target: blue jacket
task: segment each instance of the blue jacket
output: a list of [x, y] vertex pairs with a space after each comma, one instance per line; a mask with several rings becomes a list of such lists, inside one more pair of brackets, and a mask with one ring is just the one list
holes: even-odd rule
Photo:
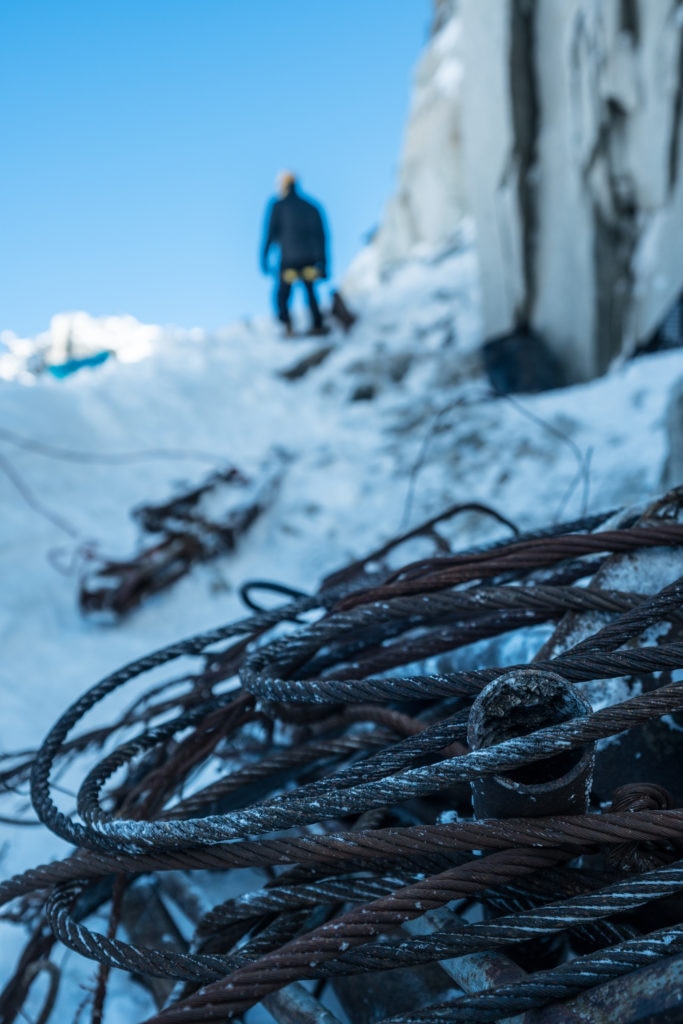
[[261, 267], [266, 273], [269, 250], [273, 244], [280, 247], [280, 269], [298, 269], [310, 265], [315, 265], [320, 269], [322, 276], [326, 276], [327, 269], [325, 231], [321, 214], [317, 206], [301, 197], [293, 187], [284, 198], [272, 202], [268, 210], [261, 259]]

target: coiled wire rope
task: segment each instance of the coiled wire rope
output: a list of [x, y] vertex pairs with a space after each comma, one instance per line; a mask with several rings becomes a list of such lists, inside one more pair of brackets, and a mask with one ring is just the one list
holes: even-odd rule
[[[367, 571], [368, 559], [326, 582], [319, 592], [170, 646], [120, 669], [90, 689], [59, 718], [32, 760], [32, 803], [42, 824], [76, 847], [74, 855], [0, 883], [0, 902], [35, 907], [38, 897], [53, 939], [105, 966], [182, 983], [150, 1022], [228, 1021], [295, 982], [311, 979], [333, 985], [338, 978], [448, 961], [454, 957], [500, 949], [511, 955], [552, 938], [562, 939], [565, 959], [516, 982], [390, 1017], [392, 1024], [428, 1024], [443, 1020], [496, 1020], [562, 999], [683, 951], [683, 920], [657, 928], [657, 906], [674, 916], [683, 886], [683, 811], [655, 779], [633, 778], [612, 807], [577, 808], [577, 814], [478, 820], [473, 817], [468, 783], [525, 769], [683, 712], [683, 642], [679, 641], [683, 586], [683, 526], [658, 509], [637, 524], [629, 513], [589, 520], [392, 570]], [[484, 639], [522, 634], [542, 624], [551, 628], [569, 617], [584, 624], [574, 642], [532, 659], [534, 671], [552, 671], [575, 685], [626, 677], [631, 693], [624, 700], [475, 749], [467, 747], [472, 702], [484, 687], [512, 669], [524, 674], [527, 664], [458, 669], [457, 653]], [[108, 903], [114, 876], [132, 887], [143, 874], [160, 879], [180, 870], [186, 878], [227, 876], [234, 891], [200, 916], [184, 950], [145, 946], [96, 932], [88, 922], [92, 907]], [[72, 735], [90, 711], [126, 684], [186, 656], [203, 658], [204, 671], [162, 685], [110, 728], [108, 748], [97, 758], [84, 733]], [[653, 593], [641, 592], [635, 570], [628, 591], [611, 585], [605, 569], [625, 554], [634, 561], [668, 548], [667, 576]], [[409, 937], [401, 927], [411, 920], [475, 903], [484, 918]], [[51, 781], [65, 756], [83, 763], [76, 813], [60, 811]], [[237, 895], [241, 868], [264, 871], [262, 889]], [[9, 1022], [19, 1012], [7, 988], [0, 998], [0, 1021]], [[592, 875], [581, 870], [586, 857], [600, 866]]]

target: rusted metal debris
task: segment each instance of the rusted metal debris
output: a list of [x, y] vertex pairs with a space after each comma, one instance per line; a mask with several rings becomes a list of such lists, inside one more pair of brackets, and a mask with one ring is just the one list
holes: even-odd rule
[[[549, 726], [591, 714], [591, 705], [576, 689], [555, 673], [527, 668], [504, 674], [487, 685], [473, 702], [468, 719], [468, 741], [470, 749], [477, 750]], [[479, 818], [528, 816], [539, 817], [554, 814], [585, 813], [588, 809], [594, 765], [594, 744], [559, 752], [551, 758], [500, 774], [483, 776], [472, 781], [473, 812]]]
[[303, 357], [299, 359], [285, 369], [278, 371], [278, 375], [286, 380], [292, 381], [301, 379], [312, 369], [316, 368], [324, 362], [335, 349], [335, 345], [326, 345], [317, 348]]
[[[310, 598], [274, 585], [284, 603], [243, 620], [166, 648], [107, 677], [64, 713], [32, 760], [32, 802], [40, 821], [75, 847], [72, 856], [0, 883], [0, 899], [29, 930], [29, 941], [0, 997], [1, 1024], [19, 1019], [32, 965], [62, 962], [61, 945], [99, 964], [92, 1014], [106, 1007], [107, 971], [114, 965], [147, 985], [158, 1007], [148, 1024], [239, 1020], [255, 1004], [279, 1024], [434, 1024], [441, 1021], [521, 1021], [525, 1024], [665, 1024], [680, 1019], [679, 994], [683, 963], [683, 784], [679, 774], [683, 720], [683, 493], [677, 489], [638, 515], [625, 510], [455, 554], [435, 529], [455, 508], [333, 575]], [[80, 723], [107, 695], [154, 669], [155, 685], [104, 732]], [[83, 778], [73, 816], [57, 809], [51, 782], [66, 762]], [[416, 534], [432, 536], [437, 555], [392, 570], [386, 556]], [[27, 771], [26, 754], [9, 762], [1, 778], [8, 791]], [[189, 654], [203, 665], [180, 677], [169, 666]]]
[[105, 560], [93, 565], [91, 560], [79, 584], [79, 607], [84, 614], [123, 616], [151, 595], [167, 588], [189, 572], [194, 565], [233, 551], [256, 520], [273, 501], [282, 477], [285, 457], [278, 455], [264, 466], [257, 480], [252, 480], [234, 467], [213, 473], [202, 483], [162, 503], [141, 505], [131, 513], [143, 532], [156, 538], [153, 544], [144, 547], [132, 558], [123, 560]]

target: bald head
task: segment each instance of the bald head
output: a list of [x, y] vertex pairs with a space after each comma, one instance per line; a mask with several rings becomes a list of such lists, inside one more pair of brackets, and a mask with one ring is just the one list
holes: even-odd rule
[[292, 171], [284, 170], [279, 173], [277, 177], [277, 186], [279, 194], [283, 197], [287, 195], [295, 188], [297, 181], [296, 175]]

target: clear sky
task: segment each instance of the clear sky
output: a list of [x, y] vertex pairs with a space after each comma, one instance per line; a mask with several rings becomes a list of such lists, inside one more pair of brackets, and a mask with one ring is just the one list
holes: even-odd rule
[[303, 191], [322, 203], [332, 230], [332, 277], [339, 276], [377, 222], [394, 184], [415, 63], [429, 33], [431, 0], [0, 0], [0, 326], [28, 336], [45, 329], [54, 313], [82, 308], [93, 315], [130, 313], [143, 321], [215, 328], [239, 318], [269, 311], [271, 285], [259, 272], [258, 255], [265, 208], [280, 168], [297, 170]]

